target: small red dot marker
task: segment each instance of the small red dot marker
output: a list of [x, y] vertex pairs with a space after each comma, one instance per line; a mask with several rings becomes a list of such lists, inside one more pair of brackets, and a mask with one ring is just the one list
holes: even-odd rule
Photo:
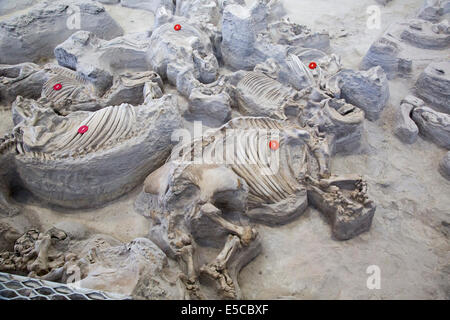
[[174, 27], [174, 30], [177, 31], [181, 30], [181, 25], [180, 24], [176, 24]]
[[314, 62], [312, 62], [309, 64], [309, 68], [311, 69], [315, 69], [317, 66], [318, 65]]
[[62, 84], [58, 83], [54, 85], [53, 88], [54, 90], [58, 91], [62, 89]]
[[278, 149], [279, 147], [279, 142], [275, 140], [271, 140], [269, 143], [269, 148], [274, 151]]
[[78, 129], [78, 133], [83, 134], [87, 132], [89, 128], [87, 127], [89, 126], [84, 125], [82, 126]]

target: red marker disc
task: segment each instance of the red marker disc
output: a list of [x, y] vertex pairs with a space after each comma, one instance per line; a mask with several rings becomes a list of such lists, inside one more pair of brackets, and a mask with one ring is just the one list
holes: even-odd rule
[[276, 150], [279, 148], [279, 142], [275, 140], [271, 140], [269, 143], [269, 147], [270, 149], [275, 151]]
[[78, 133], [83, 134], [88, 131], [89, 127], [88, 129], [88, 126], [84, 125], [82, 126], [78, 129]]
[[310, 70], [311, 69], [313, 69], [317, 68], [317, 63], [313, 62], [312, 61], [309, 65]]
[[58, 83], [54, 85], [53, 88], [54, 90], [58, 91], [62, 89], [62, 84]]
[[177, 31], [181, 30], [181, 25], [180, 24], [176, 24], [174, 27], [175, 30]]
[[317, 66], [318, 65], [314, 62], [312, 62], [309, 64], [309, 68], [311, 69], [315, 69]]

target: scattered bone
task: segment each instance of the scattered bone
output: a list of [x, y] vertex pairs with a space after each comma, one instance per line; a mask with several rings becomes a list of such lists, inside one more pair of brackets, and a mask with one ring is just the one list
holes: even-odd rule
[[411, 114], [415, 106], [408, 103], [404, 102], [400, 105], [396, 118], [396, 122], [395, 135], [403, 142], [408, 144], [412, 144], [417, 140], [419, 131], [418, 127], [415, 123], [411, 118]]

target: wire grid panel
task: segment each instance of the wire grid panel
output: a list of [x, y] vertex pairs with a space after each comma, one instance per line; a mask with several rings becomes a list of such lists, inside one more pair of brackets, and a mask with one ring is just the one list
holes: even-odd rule
[[108, 293], [101, 291], [75, 287], [60, 283], [41, 280], [33, 278], [4, 273], [0, 272], [0, 300], [120, 300], [131, 299], [131, 297], [114, 293]]

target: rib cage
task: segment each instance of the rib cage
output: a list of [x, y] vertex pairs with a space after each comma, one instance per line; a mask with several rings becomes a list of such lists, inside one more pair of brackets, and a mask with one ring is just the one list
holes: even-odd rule
[[[48, 146], [41, 153], [37, 152], [29, 152], [25, 151], [21, 148], [19, 153], [30, 155], [36, 158], [50, 159], [63, 158], [70, 156], [74, 156], [81, 155], [114, 145], [119, 142], [132, 137], [138, 132], [134, 128], [136, 124], [136, 111], [132, 106], [124, 104], [119, 106], [111, 106], [92, 113], [78, 125], [73, 125], [68, 129], [66, 134], [61, 136], [58, 142], [52, 146]], [[88, 131], [83, 134], [78, 133], [78, 128], [85, 125], [89, 127]]]
[[[284, 113], [283, 106], [291, 95], [291, 91], [277, 81], [270, 78], [263, 74], [256, 72], [248, 72], [238, 84], [238, 95], [240, 106], [244, 114], [253, 114], [260, 112], [260, 115], [269, 116], [273, 115], [268, 112], [264, 112], [264, 109], [273, 111], [282, 119], [284, 119]], [[260, 106], [259, 110], [252, 110], [256, 107], [252, 107], [247, 100], [251, 99], [257, 106]]]
[[284, 100], [289, 96], [289, 92], [287, 90], [283, 90], [284, 88], [281, 84], [274, 80], [262, 74], [254, 72], [248, 72], [240, 83], [247, 91], [248, 93], [253, 95], [258, 98], [258, 101], [262, 103], [271, 103], [275, 105], [282, 104]]
[[[80, 101], [84, 101], [88, 100], [95, 95], [95, 89], [93, 85], [89, 83], [86, 79], [79, 74], [69, 69], [58, 66], [50, 66], [49, 68], [55, 75], [48, 80], [43, 86], [42, 95], [43, 96], [56, 103], [63, 103], [67, 100]], [[53, 87], [57, 84], [61, 84], [62, 86], [61, 90], [54, 90]]]
[[[203, 145], [203, 155], [214, 153], [210, 150], [215, 149], [221, 141], [225, 151], [228, 138], [232, 137], [234, 142], [234, 146], [235, 158], [250, 160], [246, 163], [233, 162], [228, 165], [238, 176], [245, 180], [249, 188], [249, 196], [248, 201], [249, 207], [257, 207], [264, 203], [276, 203], [285, 199], [296, 192], [301, 184], [292, 175], [290, 169], [285, 168], [281, 168], [275, 172], [267, 164], [270, 156], [274, 151], [270, 150], [268, 143], [263, 143], [270, 140], [270, 134], [267, 140], [261, 139], [255, 134], [257, 129], [266, 130], [276, 130], [283, 131], [290, 127], [286, 124], [277, 120], [263, 117], [247, 117], [243, 118], [236, 118], [215, 131], [215, 132], [193, 141], [187, 150], [185, 145], [173, 150], [172, 160], [176, 157], [181, 149], [187, 151], [183, 155], [183, 161], [191, 158], [196, 146]], [[281, 133], [278, 140], [281, 148], [285, 141]], [[232, 136], [226, 134], [227, 129], [234, 129], [234, 135]], [[286, 156], [286, 153], [279, 152], [280, 157]], [[262, 174], [263, 170], [271, 170], [266, 174]], [[249, 130], [243, 134], [242, 130]]]

